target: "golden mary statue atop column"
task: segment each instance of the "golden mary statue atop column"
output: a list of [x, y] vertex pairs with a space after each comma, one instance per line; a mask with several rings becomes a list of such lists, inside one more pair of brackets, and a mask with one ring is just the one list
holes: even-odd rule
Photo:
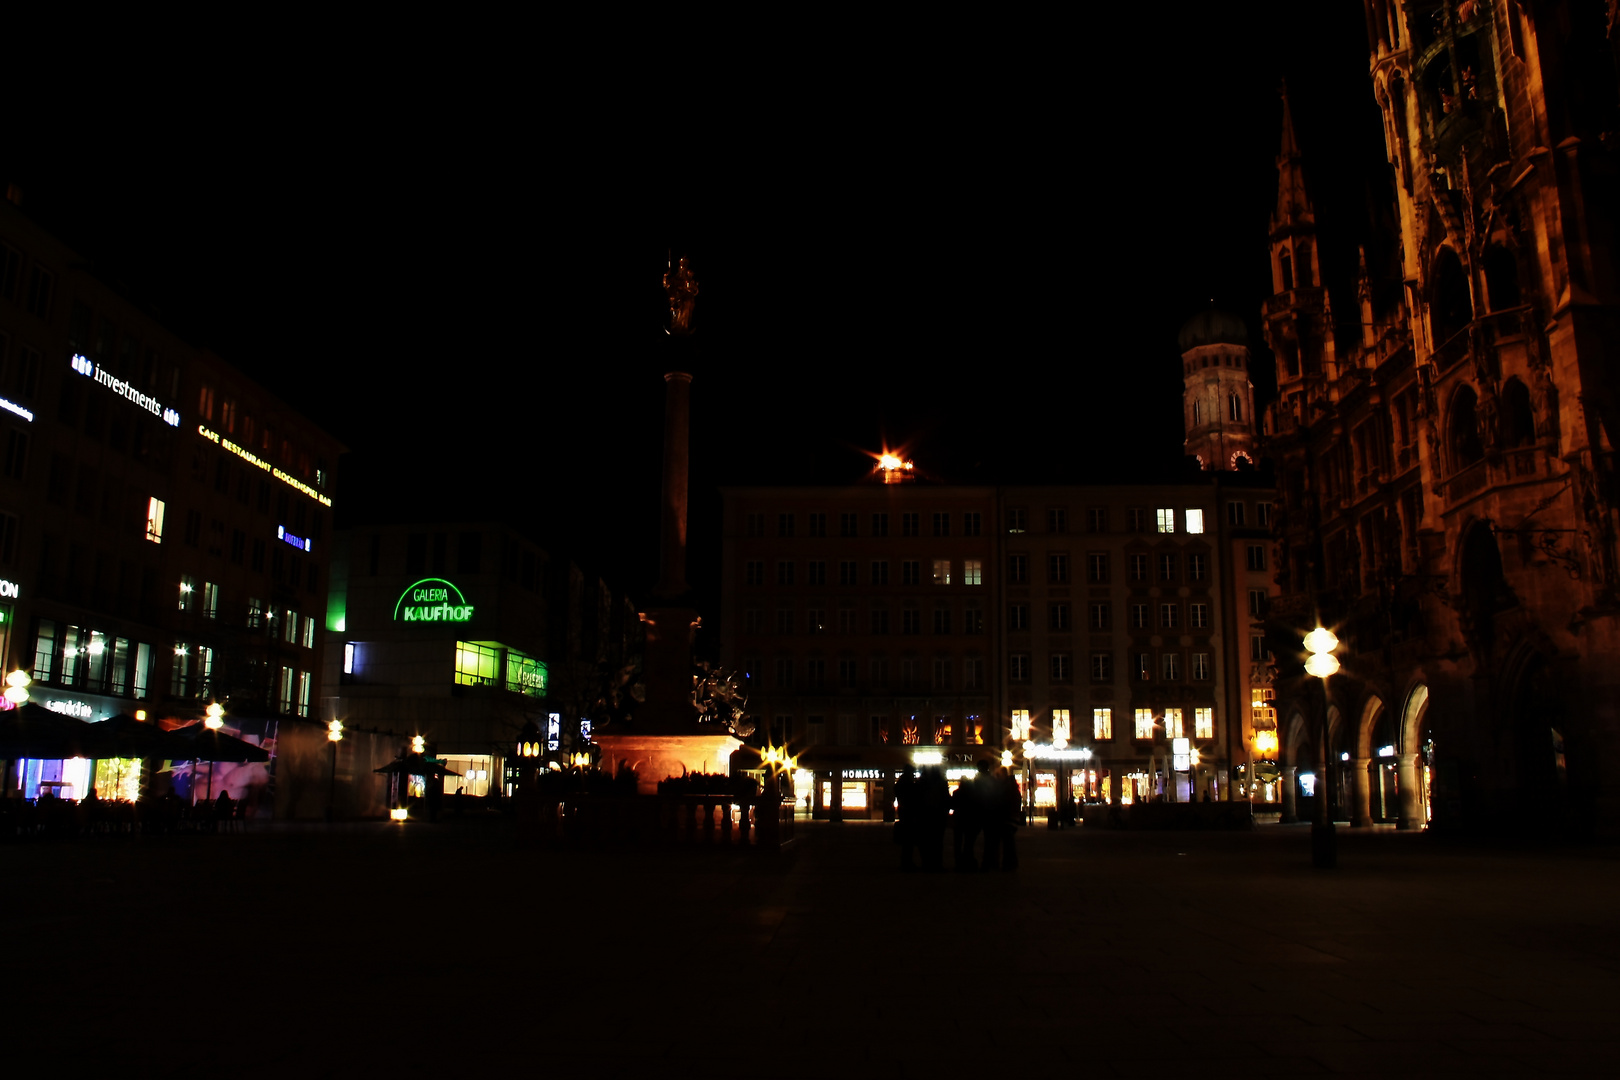
[[667, 296], [668, 318], [666, 334], [684, 336], [692, 333], [691, 317], [700, 286], [690, 267], [688, 258], [684, 255], [670, 261], [663, 276], [663, 285]]

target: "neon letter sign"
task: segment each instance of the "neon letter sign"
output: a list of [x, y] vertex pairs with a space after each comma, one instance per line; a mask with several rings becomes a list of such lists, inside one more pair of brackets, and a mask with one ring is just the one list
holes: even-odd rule
[[473, 616], [474, 606], [466, 603], [464, 596], [456, 586], [444, 579], [431, 578], [420, 580], [404, 590], [396, 604], [394, 621], [419, 622], [469, 622]]
[[177, 410], [163, 406], [158, 400], [135, 389], [129, 382], [115, 378], [97, 364], [81, 354], [73, 354], [70, 365], [74, 371], [93, 380], [163, 420], [168, 425], [178, 427], [181, 416]]

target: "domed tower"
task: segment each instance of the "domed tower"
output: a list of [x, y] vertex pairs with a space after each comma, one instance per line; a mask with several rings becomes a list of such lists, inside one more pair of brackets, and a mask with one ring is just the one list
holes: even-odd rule
[[1220, 471], [1236, 469], [1241, 461], [1255, 464], [1256, 428], [1247, 331], [1242, 320], [1212, 307], [1191, 319], [1181, 330], [1178, 341], [1184, 364], [1184, 415], [1186, 453], [1196, 456], [1203, 470]]

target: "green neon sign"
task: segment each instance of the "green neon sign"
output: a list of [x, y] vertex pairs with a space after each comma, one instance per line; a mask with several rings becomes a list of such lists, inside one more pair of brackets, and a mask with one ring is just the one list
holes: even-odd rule
[[473, 618], [474, 606], [466, 603], [464, 596], [456, 586], [444, 579], [430, 578], [420, 580], [404, 590], [396, 604], [394, 620], [410, 622], [443, 622], [466, 623]]

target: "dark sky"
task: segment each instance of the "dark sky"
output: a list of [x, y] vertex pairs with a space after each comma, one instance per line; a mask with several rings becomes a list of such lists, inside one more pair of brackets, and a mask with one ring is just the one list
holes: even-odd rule
[[663, 374], [679, 356], [659, 326], [659, 277], [668, 248], [689, 251], [703, 289], [686, 361], [694, 370], [694, 580], [713, 583], [720, 484], [852, 480], [884, 439], [909, 445], [921, 469], [943, 479], [1110, 481], [1172, 477], [1181, 464], [1177, 329], [1212, 298], [1259, 329], [1284, 75], [1317, 185], [1329, 281], [1353, 270], [1358, 223], [1383, 176], [1360, 4], [1275, 2], [1091, 12], [1082, 28], [1020, 27], [1018, 36], [833, 54], [801, 66], [679, 70], [642, 93], [601, 72], [502, 78], [400, 62], [322, 59], [265, 74], [250, 64], [151, 82], [110, 67], [32, 111], [0, 141], [0, 179], [22, 185], [27, 209], [195, 342], [208, 345], [326, 426], [353, 450], [340, 471], [339, 510], [392, 513], [459, 500], [469, 514], [499, 511], [524, 520], [619, 583], [641, 590], [653, 576]]

